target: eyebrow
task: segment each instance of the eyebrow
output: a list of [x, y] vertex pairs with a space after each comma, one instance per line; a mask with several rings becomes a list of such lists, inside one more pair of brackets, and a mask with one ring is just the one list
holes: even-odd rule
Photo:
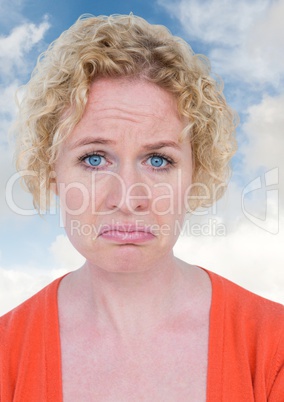
[[[95, 137], [88, 137], [79, 140], [72, 144], [71, 149], [88, 145], [116, 145], [117, 142], [113, 140], [99, 137], [93, 138]], [[174, 141], [160, 141], [158, 142], [144, 145], [142, 148], [146, 151], [151, 151], [167, 147], [170, 147], [175, 149], [180, 150], [180, 145]]]
[[143, 149], [151, 151], [152, 150], [160, 149], [162, 148], [169, 147], [174, 148], [180, 150], [180, 145], [177, 143], [173, 141], [162, 141], [160, 142], [155, 143], [151, 144], [148, 144], [144, 146], [143, 145]]
[[114, 145], [116, 142], [113, 140], [103, 138], [99, 137], [96, 138], [92, 137], [87, 137], [76, 141], [73, 145], [72, 143], [71, 149], [75, 149], [75, 148], [87, 145], [97, 145], [101, 144], [106, 145]]

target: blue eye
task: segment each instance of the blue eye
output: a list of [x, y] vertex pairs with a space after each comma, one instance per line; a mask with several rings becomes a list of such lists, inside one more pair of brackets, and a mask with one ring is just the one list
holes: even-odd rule
[[163, 167], [167, 165], [168, 163], [168, 161], [164, 158], [160, 156], [156, 155], [152, 156], [147, 160], [149, 160], [151, 165], [156, 168]]
[[85, 158], [85, 162], [89, 165], [95, 167], [97, 167], [103, 164], [101, 163], [104, 162], [104, 157], [100, 155], [96, 154], [98, 155], [94, 154], [96, 155], [91, 155]]

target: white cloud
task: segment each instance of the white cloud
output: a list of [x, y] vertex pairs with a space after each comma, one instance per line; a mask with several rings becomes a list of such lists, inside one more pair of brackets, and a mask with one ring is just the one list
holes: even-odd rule
[[[24, 190], [18, 174], [15, 169], [12, 151], [5, 141], [0, 146], [0, 186], [1, 190], [0, 195], [0, 222], [5, 220], [6, 222], [10, 220], [21, 222], [22, 215], [27, 216], [29, 212], [34, 210], [31, 194]], [[10, 187], [7, 186], [11, 183]]]
[[[40, 43], [50, 25], [45, 17], [40, 24], [24, 23], [14, 28], [8, 36], [0, 36], [0, 81], [1, 85], [0, 100], [0, 188], [4, 190], [8, 180], [15, 172], [11, 150], [9, 146], [9, 128], [16, 114], [15, 93], [28, 69], [29, 63], [29, 53], [35, 45]], [[14, 187], [14, 196], [17, 203], [24, 208], [32, 209], [31, 197], [23, 192], [18, 183]], [[7, 218], [13, 216], [6, 203], [5, 196], [5, 191], [1, 191], [0, 198], [0, 219]], [[4, 3], [0, 2], [0, 11]]]
[[38, 25], [31, 23], [25, 23], [13, 29], [9, 36], [0, 36], [0, 70], [2, 77], [5, 76], [10, 78], [14, 76], [15, 72], [21, 76], [23, 72], [27, 72], [27, 67], [25, 58], [28, 52], [38, 43], [43, 39], [44, 35], [50, 26], [46, 18], [43, 19], [45, 20]]
[[259, 228], [248, 221], [243, 220], [238, 229], [229, 233], [225, 236], [187, 236], [181, 237], [175, 247], [175, 254], [180, 258], [190, 263], [197, 264], [205, 268], [217, 273], [254, 292], [263, 296], [279, 302], [284, 303], [284, 298], [283, 251], [284, 237], [283, 233], [284, 221], [280, 224], [282, 230], [279, 235], [275, 236]]
[[255, 170], [259, 167], [260, 163], [268, 169], [278, 167], [280, 171], [284, 172], [284, 160], [283, 156], [284, 144], [284, 94], [274, 97], [265, 95], [259, 104], [253, 105], [248, 108], [246, 121], [243, 126], [243, 130], [247, 138], [247, 142], [241, 146], [241, 151], [244, 156], [245, 169], [249, 170]]
[[256, 68], [260, 79], [264, 79], [268, 77], [275, 80], [275, 86], [281, 77], [283, 78], [284, 62], [283, 47], [284, 49], [284, 29], [283, 25], [284, 11], [284, 0], [279, 0], [274, 2], [273, 2], [267, 13], [260, 19], [256, 21], [256, 23], [251, 26], [248, 37], [246, 46], [247, 54], [253, 68]]
[[7, 150], [7, 146], [0, 146], [0, 187], [2, 191], [1, 190], [0, 197], [0, 218], [6, 216], [6, 214], [10, 212], [9, 211], [6, 204], [5, 195], [6, 180], [9, 178], [13, 171], [12, 165], [11, 162], [11, 156]]
[[42, 270], [23, 266], [8, 269], [4, 267], [0, 267], [0, 316], [4, 314], [21, 303], [25, 300], [30, 297], [49, 283], [58, 277], [64, 275], [67, 271], [62, 269], [52, 270]]
[[30, 266], [22, 265], [7, 268], [7, 267], [0, 266], [0, 316], [13, 308], [37, 292], [56, 278], [60, 277], [66, 273], [78, 268], [84, 263], [84, 259], [73, 247], [67, 237], [63, 235], [59, 235], [47, 250], [49, 252], [54, 261], [52, 268], [48, 269], [40, 267], [35, 268]]
[[0, 268], [0, 316], [15, 307], [23, 301], [34, 294], [38, 289], [44, 287], [51, 280], [47, 275], [39, 274], [39, 272], [31, 272], [32, 270], [27, 267], [24, 273], [22, 270]]
[[75, 269], [79, 267], [83, 264], [85, 260], [82, 256], [72, 245], [67, 236], [63, 235], [58, 235], [55, 240], [50, 246], [49, 250], [55, 261], [56, 267], [71, 270]]
[[[276, 121], [270, 132], [274, 139], [274, 145], [279, 151], [277, 158], [269, 157], [266, 161], [266, 169], [262, 172], [257, 173], [260, 162], [264, 153], [271, 149], [271, 145], [262, 143], [261, 129], [266, 119], [265, 114], [260, 110], [256, 109], [249, 120], [251, 129], [254, 129], [256, 138], [246, 148], [248, 155], [254, 154], [254, 147], [257, 147], [255, 159], [250, 167], [245, 164], [237, 177], [230, 184], [227, 192], [222, 200], [205, 215], [199, 218], [189, 218], [189, 230], [185, 231], [186, 236], [181, 236], [175, 247], [175, 252], [178, 257], [190, 263], [202, 266], [225, 277], [258, 294], [284, 304], [283, 246], [284, 242], [284, 209], [279, 196], [283, 187], [284, 182], [271, 186], [265, 186], [265, 174], [270, 168], [275, 166], [275, 160], [280, 160], [281, 147], [277, 138], [277, 129], [281, 127], [280, 121]], [[245, 194], [245, 190], [249, 189], [250, 181], [260, 183], [261, 187], [253, 186], [251, 191]], [[276, 110], [272, 118], [281, 119]], [[275, 177], [268, 174], [267, 179]], [[267, 111], [269, 115], [269, 108], [267, 104]], [[259, 123], [259, 127], [255, 127]]]
[[[15, 93], [19, 85], [18, 81], [13, 81], [3, 88], [0, 95], [0, 108], [1, 114], [5, 115], [7, 120], [10, 121], [14, 118], [16, 110], [15, 101]], [[3, 132], [0, 128], [0, 132], [2, 133]], [[0, 122], [2, 122], [2, 118], [1, 120]]]
[[166, 0], [159, 0], [158, 3], [166, 8], [176, 17], [181, 21], [182, 25], [189, 37], [206, 43], [224, 45], [230, 47], [241, 43], [251, 25], [257, 17], [262, 15], [269, 5], [269, 0], [265, 0], [253, 1], [241, 0], [237, 2], [225, 0], [207, 0], [203, 1], [195, 0], [182, 0], [174, 2]]
[[159, 4], [166, 8], [172, 15], [178, 18], [189, 41], [195, 39], [211, 46], [209, 57], [212, 63], [214, 71], [224, 76], [228, 75], [247, 83], [268, 83], [276, 87], [284, 76], [284, 32], [283, 28], [284, 8], [284, 0], [273, 1], [265, 0], [253, 1], [241, 0], [237, 2], [233, 0], [200, 1], [196, 0], [180, 0], [173, 3], [169, 0], [158, 0]]
[[[9, 134], [9, 130], [11, 126], [11, 123], [15, 117], [16, 113], [15, 94], [16, 90], [19, 85], [15, 79], [12, 83], [2, 86], [2, 90], [0, 94], [0, 149], [0, 153], [2, 151], [7, 152], [7, 147], [10, 142]], [[4, 173], [5, 169], [0, 171], [0, 175]], [[11, 159], [10, 162], [11, 165]]]

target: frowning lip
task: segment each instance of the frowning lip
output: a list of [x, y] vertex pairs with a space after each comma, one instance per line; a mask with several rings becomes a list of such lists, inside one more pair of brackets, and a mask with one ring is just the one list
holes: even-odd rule
[[99, 237], [118, 243], [127, 244], [135, 244], [145, 242], [151, 240], [155, 238], [155, 236], [152, 232], [150, 226], [139, 226], [132, 224], [120, 224], [116, 225], [111, 225], [107, 226], [107, 225], [103, 226], [99, 233]]

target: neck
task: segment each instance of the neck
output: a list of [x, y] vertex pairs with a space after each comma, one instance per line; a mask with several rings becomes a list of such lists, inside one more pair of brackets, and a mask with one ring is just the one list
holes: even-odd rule
[[184, 287], [184, 264], [173, 256], [164, 260], [166, 261], [160, 261], [159, 265], [145, 271], [132, 273], [110, 272], [104, 270], [87, 262], [78, 272], [79, 282], [77, 279], [77, 285], [84, 289], [85, 293], [83, 309], [88, 313], [88, 317], [94, 317], [96, 324], [104, 330], [111, 331], [122, 337], [139, 335], [148, 334], [154, 331], [169, 315], [174, 314], [175, 306], [180, 305], [181, 293]]

